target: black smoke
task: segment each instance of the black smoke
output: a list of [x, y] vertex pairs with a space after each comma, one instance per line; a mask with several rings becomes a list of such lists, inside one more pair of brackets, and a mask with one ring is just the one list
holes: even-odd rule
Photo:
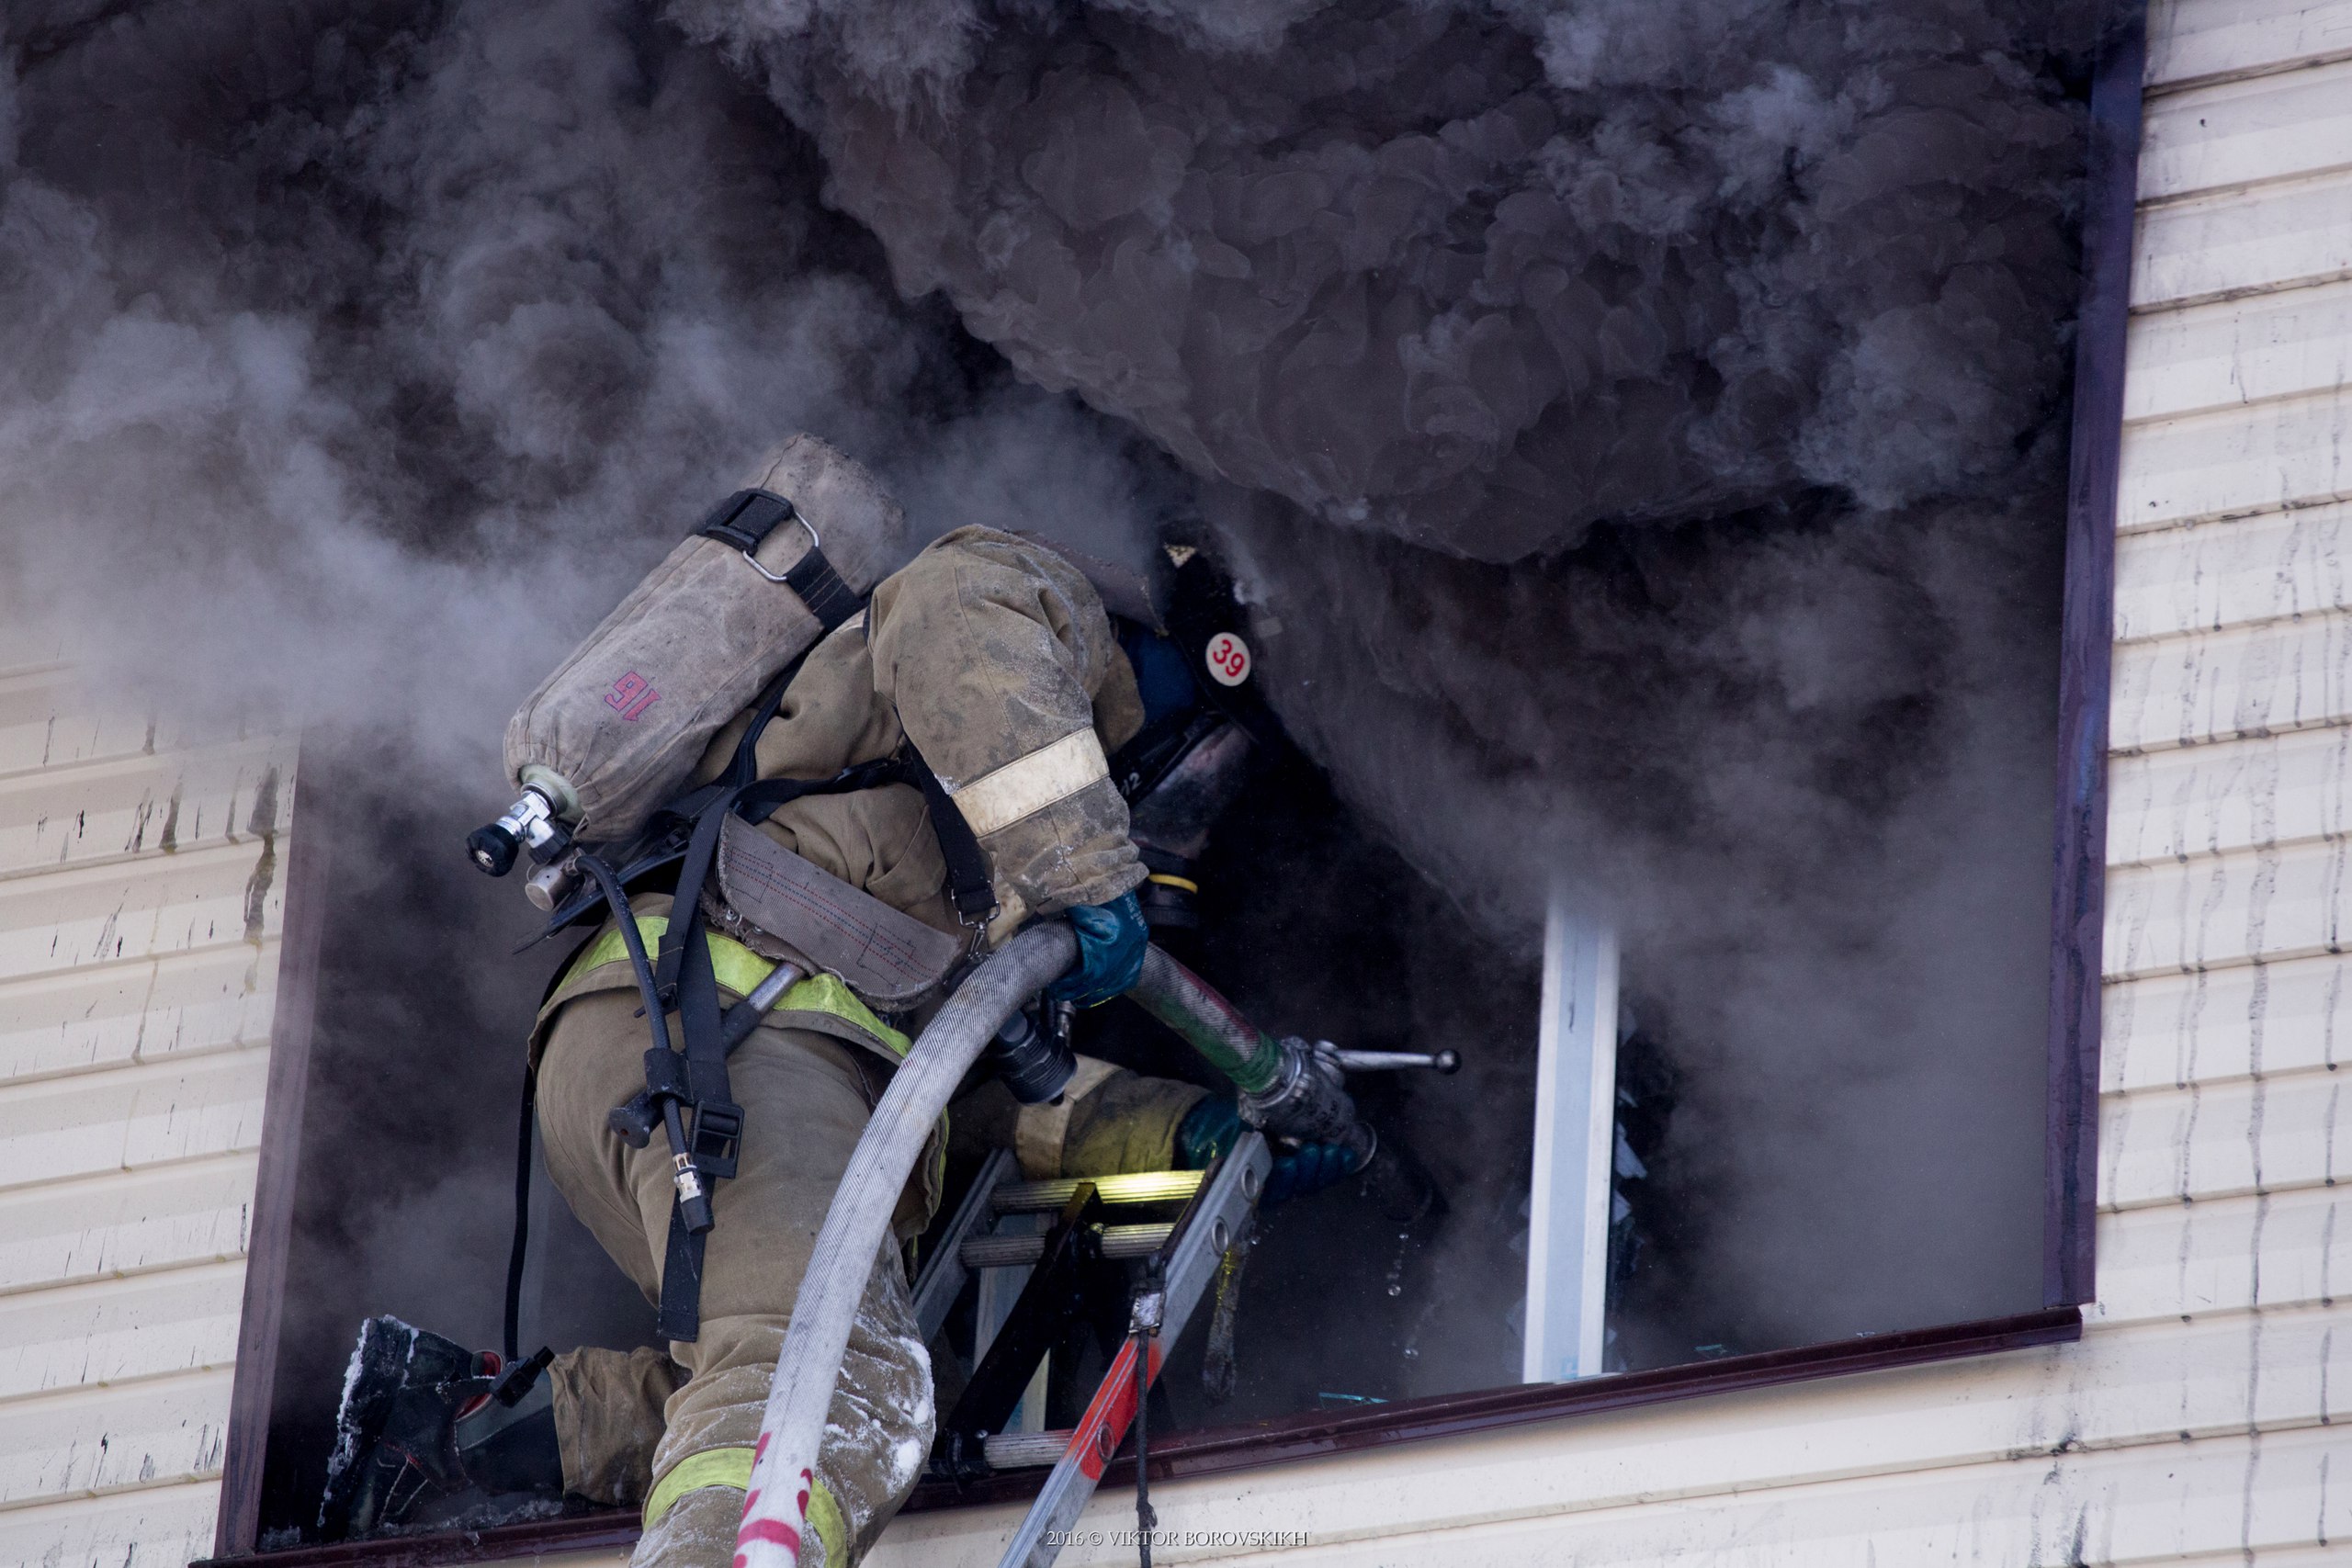
[[[1748, 1348], [2038, 1304], [2039, 1082], [2061, 484], [2088, 7], [1972, 0], [1344, 4], [531, 0], [18, 0], [0, 30], [0, 600], [71, 624], [93, 669], [156, 705], [305, 731], [338, 776], [441, 829], [497, 805], [496, 737], [513, 703], [763, 444], [814, 428], [888, 473], [923, 536], [967, 520], [1063, 529], [1131, 553], [1159, 536], [1211, 544], [1235, 570], [1276, 705], [1356, 820], [1412, 867], [1413, 953], [1412, 1032], [1463, 1043], [1472, 1072], [1401, 1107], [1473, 1211], [1507, 1228], [1523, 1174], [1528, 1039], [1494, 1036], [1487, 998], [1523, 998], [1542, 898], [1563, 877], [1622, 922], [1640, 1005], [1686, 1068], [1673, 1147], [1708, 1237], [1645, 1356], [1731, 1333]], [[342, 1025], [352, 1055], [447, 1029], [506, 1039], [529, 1004], [496, 954], [517, 923], [504, 890], [401, 899], [398, 872], [427, 850], [390, 831], [356, 845], [384, 919], [431, 910], [467, 1003], [455, 1021], [362, 1007]], [[503, 1156], [449, 1136], [388, 1192], [483, 1185]], [[1466, 1315], [1516, 1288], [1475, 1247], [1430, 1273]], [[366, 1252], [365, 1178], [347, 1171], [337, 1233]], [[360, 1115], [379, 1080], [350, 1066], [320, 1101]]]

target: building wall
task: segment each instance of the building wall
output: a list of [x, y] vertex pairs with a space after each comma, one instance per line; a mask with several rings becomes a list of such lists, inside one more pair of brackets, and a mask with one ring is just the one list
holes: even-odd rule
[[178, 1564], [211, 1548], [231, 1391], [277, 964], [293, 755], [286, 744], [244, 739], [197, 745], [141, 715], [110, 712], [78, 691], [51, 648], [19, 632], [0, 633], [0, 1564]]

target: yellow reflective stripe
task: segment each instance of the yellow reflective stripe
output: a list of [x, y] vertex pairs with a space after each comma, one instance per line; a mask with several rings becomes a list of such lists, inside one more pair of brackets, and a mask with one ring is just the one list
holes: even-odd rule
[[650, 1529], [680, 1498], [691, 1492], [715, 1486], [748, 1491], [756, 1451], [748, 1446], [707, 1450], [687, 1455], [659, 1479], [648, 1495], [643, 1516], [644, 1528]]
[[820, 973], [797, 983], [786, 992], [771, 1013], [796, 1010], [820, 1012], [843, 1019], [875, 1036], [898, 1056], [906, 1057], [912, 1043], [902, 1032], [882, 1022], [841, 979], [831, 975]]
[[1190, 879], [1169, 874], [1155, 873], [1148, 874], [1147, 880], [1148, 884], [1169, 886], [1197, 895], [1200, 891], [1199, 884]]
[[827, 1568], [843, 1568], [848, 1562], [846, 1544], [848, 1534], [844, 1518], [834, 1498], [820, 1481], [812, 1484], [807, 1513], [808, 1523], [823, 1548], [823, 1562]]
[[949, 795], [977, 837], [985, 838], [1109, 776], [1108, 765], [1099, 737], [1091, 728], [1073, 732], [1036, 750], [1012, 761], [973, 781], [949, 790]]
[[[805, 978], [792, 986], [770, 1010], [819, 1012], [839, 1018], [873, 1035], [895, 1055], [903, 1058], [911, 1047], [908, 1036], [882, 1022], [838, 976], [821, 973]], [[740, 996], [749, 996], [776, 965], [734, 939], [710, 932], [707, 937], [718, 985]], [[567, 987], [584, 978], [592, 970], [628, 959], [626, 942], [617, 926], [600, 935], [577, 960], [562, 984]], [[636, 922], [649, 956], [656, 952], [668, 927], [667, 916], [637, 916]]]
[[[650, 1531], [682, 1497], [694, 1491], [719, 1486], [748, 1493], [757, 1450], [747, 1446], [707, 1450], [685, 1456], [656, 1483], [646, 1501], [642, 1525]], [[833, 1568], [847, 1563], [844, 1548], [848, 1533], [844, 1517], [829, 1490], [820, 1482], [813, 1483], [806, 1511], [808, 1523], [824, 1550], [824, 1562]]]

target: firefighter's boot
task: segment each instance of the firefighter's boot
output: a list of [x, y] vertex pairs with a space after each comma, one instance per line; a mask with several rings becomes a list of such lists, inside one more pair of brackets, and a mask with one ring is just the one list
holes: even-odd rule
[[347, 1373], [319, 1522], [327, 1540], [363, 1536], [389, 1527], [443, 1522], [518, 1494], [555, 1499], [563, 1489], [546, 1351], [507, 1368], [494, 1351], [475, 1351], [387, 1315], [364, 1322]]

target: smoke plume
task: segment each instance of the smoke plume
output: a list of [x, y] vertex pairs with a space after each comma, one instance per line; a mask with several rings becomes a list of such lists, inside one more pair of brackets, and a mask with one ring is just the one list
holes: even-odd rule
[[[199, 724], [300, 725], [352, 799], [397, 804], [356, 853], [372, 922], [434, 916], [377, 957], [445, 974], [467, 1027], [518, 1029], [529, 989], [496, 953], [517, 923], [501, 888], [421, 890], [407, 870], [497, 803], [496, 739], [512, 705], [769, 441], [807, 427], [878, 467], [909, 502], [911, 547], [959, 523], [1038, 527], [1135, 559], [1160, 537], [1208, 544], [1233, 567], [1276, 706], [1351, 811], [1419, 874], [1416, 921], [1449, 962], [1396, 1010], [1474, 1060], [1459, 1089], [1416, 1089], [1402, 1110], [1476, 1213], [1524, 1192], [1523, 1133], [1531, 1047], [1444, 990], [1521, 996], [1545, 891], [1564, 876], [1624, 929], [1632, 985], [1685, 1067], [1678, 1179], [1708, 1210], [1691, 1309], [1643, 1354], [1685, 1355], [1682, 1321], [1731, 1322], [1750, 1347], [2038, 1304], [2039, 1066], [2065, 374], [2088, 7], [1984, 0], [25, 0], [0, 27], [0, 604], [67, 623], [96, 675]], [[321, 1103], [357, 1111], [393, 1079], [429, 1095], [435, 1020], [390, 1010], [345, 1019], [343, 1038], [404, 1065], [337, 1070]], [[345, 1173], [334, 1224], [364, 1251], [370, 1194], [412, 1217], [504, 1157], [422, 1133], [442, 1172]], [[1429, 1267], [1431, 1296], [1500, 1319], [1468, 1251]], [[503, 1090], [511, 1063], [486, 1045], [466, 1071]]]

